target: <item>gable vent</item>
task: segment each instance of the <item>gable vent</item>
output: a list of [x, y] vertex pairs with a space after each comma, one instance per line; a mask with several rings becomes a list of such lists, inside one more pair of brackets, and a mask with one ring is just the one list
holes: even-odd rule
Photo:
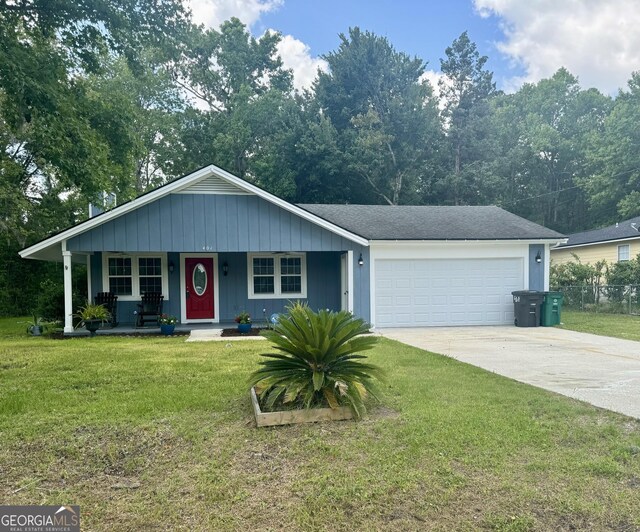
[[208, 176], [208, 177], [174, 193], [179, 194], [203, 194], [250, 195], [251, 193], [243, 190], [236, 186], [216, 176]]

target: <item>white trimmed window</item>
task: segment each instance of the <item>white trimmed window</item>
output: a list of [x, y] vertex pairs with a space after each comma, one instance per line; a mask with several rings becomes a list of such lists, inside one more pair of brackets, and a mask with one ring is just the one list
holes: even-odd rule
[[618, 245], [618, 261], [629, 261], [630, 259], [630, 247], [629, 243], [624, 245]]
[[253, 299], [282, 298], [307, 298], [306, 254], [302, 253], [281, 254], [269, 253], [267, 254], [248, 254], [248, 298]]
[[166, 263], [166, 256], [147, 254], [124, 255], [120, 254], [103, 254], [103, 291], [108, 291], [118, 295], [119, 300], [124, 301], [140, 300], [142, 294], [149, 292], [161, 292], [164, 296], [164, 300], [168, 300], [168, 275]]

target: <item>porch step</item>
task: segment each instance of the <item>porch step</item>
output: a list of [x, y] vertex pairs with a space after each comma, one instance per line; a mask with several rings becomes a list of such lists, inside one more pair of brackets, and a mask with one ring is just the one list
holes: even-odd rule
[[249, 340], [267, 340], [262, 336], [234, 336], [222, 337], [222, 329], [196, 329], [191, 331], [190, 335], [186, 341], [187, 342], [223, 341], [232, 342], [238, 340], [242, 341]]

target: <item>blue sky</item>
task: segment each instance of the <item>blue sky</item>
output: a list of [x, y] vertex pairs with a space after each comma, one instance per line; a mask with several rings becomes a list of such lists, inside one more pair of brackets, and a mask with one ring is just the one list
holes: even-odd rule
[[624, 88], [633, 71], [640, 70], [640, 0], [341, 0], [182, 0], [192, 9], [195, 21], [214, 28], [232, 16], [240, 18], [257, 37], [269, 30], [279, 31], [283, 37], [278, 50], [286, 66], [293, 69], [296, 87], [308, 87], [319, 68], [328, 68], [320, 56], [338, 48], [338, 34], [347, 32], [349, 27], [357, 26], [388, 38], [397, 50], [418, 56], [428, 63], [428, 80], [438, 82], [440, 61], [447, 46], [466, 29], [482, 54], [490, 57], [487, 65], [493, 72], [499, 88], [509, 91], [515, 90], [525, 82], [535, 82], [550, 76], [562, 66], [578, 77], [583, 87], [595, 87], [608, 94], [616, 94], [620, 88]]
[[517, 76], [522, 76], [525, 72], [497, 50], [495, 43], [503, 39], [504, 35], [495, 16], [483, 18], [475, 10], [470, 0], [437, 1], [431, 0], [421, 2], [348, 0], [324, 0], [320, 1], [288, 0], [280, 7], [262, 16], [254, 30], [260, 33], [269, 28], [274, 28], [285, 34], [289, 34], [309, 45], [312, 56], [318, 56], [334, 50], [339, 46], [339, 33], [347, 33], [349, 27], [357, 26], [388, 38], [396, 49], [421, 58], [428, 63], [427, 69], [438, 70], [446, 48], [465, 30], [476, 44], [481, 54], [489, 57], [487, 67], [494, 72], [496, 80], [501, 81]]

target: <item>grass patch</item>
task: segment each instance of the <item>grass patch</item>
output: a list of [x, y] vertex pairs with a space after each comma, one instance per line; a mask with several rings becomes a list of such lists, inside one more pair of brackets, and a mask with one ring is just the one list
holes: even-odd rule
[[565, 329], [630, 340], [640, 341], [640, 316], [636, 316], [616, 314], [609, 314], [562, 310], [562, 323], [559, 327]]
[[459, 362], [384, 339], [370, 354], [372, 362], [385, 368], [388, 380], [383, 400], [363, 422], [342, 422], [257, 429], [253, 425], [246, 381], [267, 344], [259, 342], [185, 343], [183, 338], [78, 338], [63, 341], [28, 337], [6, 320], [0, 322], [0, 498], [4, 504], [81, 504], [83, 527], [91, 530], [161, 528], [170, 529], [410, 529], [472, 529], [505, 530], [634, 529], [640, 526], [640, 422], [513, 381]]

